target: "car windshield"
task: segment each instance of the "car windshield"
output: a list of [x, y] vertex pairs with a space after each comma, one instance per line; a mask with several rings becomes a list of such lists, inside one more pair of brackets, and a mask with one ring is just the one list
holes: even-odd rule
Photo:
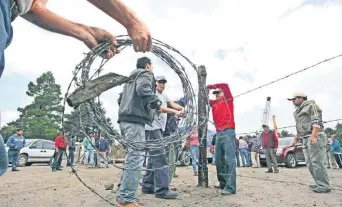
[[291, 137], [288, 137], [284, 138], [279, 138], [279, 145], [278, 143], [279, 147], [291, 146], [293, 142], [293, 138]]
[[25, 147], [29, 146], [34, 140], [26, 139], [25, 142]]

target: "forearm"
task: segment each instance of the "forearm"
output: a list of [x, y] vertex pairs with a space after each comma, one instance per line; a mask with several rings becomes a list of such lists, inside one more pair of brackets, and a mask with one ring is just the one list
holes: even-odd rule
[[178, 112], [176, 110], [162, 106], [160, 108], [161, 113], [175, 114]]
[[130, 27], [130, 26], [140, 22], [139, 20], [133, 11], [128, 8], [124, 3], [119, 0], [88, 0], [88, 2], [89, 2], [117, 21], [126, 28]]
[[36, 6], [30, 11], [22, 16], [23, 18], [39, 27], [40, 27], [46, 30], [64, 35], [73, 37], [77, 39], [82, 40], [86, 39], [83, 35], [88, 34], [83, 32], [82, 32], [86, 27], [86, 26], [76, 23], [72, 22], [57, 15], [46, 8], [42, 6]]
[[172, 101], [170, 103], [172, 108], [180, 111], [183, 110], [184, 110], [184, 108], [178, 104]]
[[312, 134], [313, 137], [317, 137], [318, 134], [320, 130], [320, 128], [314, 125], [313, 127]]

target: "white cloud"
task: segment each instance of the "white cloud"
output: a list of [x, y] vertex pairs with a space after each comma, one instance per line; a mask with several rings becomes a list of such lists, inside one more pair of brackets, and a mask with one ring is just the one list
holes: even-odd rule
[[19, 113], [15, 111], [9, 110], [3, 110], [5, 111], [0, 111], [0, 128], [6, 124], [7, 123], [17, 119], [19, 115]]
[[[175, 47], [197, 64], [205, 64], [208, 72], [207, 83], [224, 82], [229, 83], [235, 95], [295, 71], [342, 52], [342, 29], [338, 26], [342, 17], [342, 8], [340, 4], [330, 3], [328, 7], [322, 7], [310, 5], [296, 9], [303, 1], [290, 0], [286, 1], [277, 0], [251, 1], [214, 0], [162, 1], [155, 0], [139, 1], [128, 0], [124, 2], [129, 6], [141, 17], [151, 30], [154, 38], [159, 39]], [[294, 108], [285, 99], [295, 91], [304, 91], [320, 105], [324, 112], [324, 119], [331, 119], [342, 117], [342, 111], [337, 109], [341, 106], [342, 98], [340, 90], [342, 86], [341, 81], [342, 77], [341, 66], [342, 60], [338, 59], [285, 80], [236, 99], [235, 104], [236, 112], [237, 132], [252, 131], [259, 128], [266, 97], [272, 95], [272, 114], [276, 113], [279, 126], [293, 124], [292, 112]], [[56, 77], [57, 82], [62, 84], [62, 88], [64, 92], [72, 76], [71, 72], [77, 63], [84, 57], [82, 53], [89, 51], [83, 44], [70, 38], [43, 31], [21, 19], [14, 22], [15, 36], [12, 44], [6, 52], [7, 63], [10, 67], [6, 69], [6, 76], [16, 73], [28, 74], [38, 76], [44, 71], [52, 70]], [[125, 29], [85, 1], [77, 0], [72, 1], [60, 0], [48, 2], [49, 8], [60, 15], [75, 21], [104, 28], [115, 34], [126, 34]], [[106, 71], [117, 72], [124, 75], [128, 75], [135, 65], [135, 59], [142, 55], [134, 53], [129, 49], [113, 59], [105, 66]], [[171, 98], [178, 98], [182, 96], [180, 82], [175, 74], [159, 63], [154, 73], [167, 75], [169, 80], [167, 92]], [[114, 89], [105, 93], [103, 97], [108, 114], [116, 121], [117, 113], [117, 96], [120, 89]], [[186, 69], [196, 89], [197, 86], [196, 73], [190, 68]], [[220, 59], [214, 56], [220, 50], [224, 51], [224, 58]], [[289, 15], [279, 19], [285, 13]]]

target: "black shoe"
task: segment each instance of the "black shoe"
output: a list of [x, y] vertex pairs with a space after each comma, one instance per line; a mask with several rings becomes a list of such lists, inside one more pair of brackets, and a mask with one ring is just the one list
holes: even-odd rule
[[142, 194], [154, 194], [154, 191], [152, 190], [142, 190]]
[[273, 171], [274, 170], [270, 169], [266, 171], [264, 172], [266, 173], [273, 173]]
[[12, 169], [12, 171], [21, 171], [17, 169], [16, 169]]
[[169, 199], [174, 199], [178, 197], [178, 193], [175, 191], [169, 191], [171, 190], [167, 191], [165, 194], [161, 194], [155, 195], [156, 198]]
[[58, 171], [62, 171], [64, 169], [60, 168], [55, 169]]

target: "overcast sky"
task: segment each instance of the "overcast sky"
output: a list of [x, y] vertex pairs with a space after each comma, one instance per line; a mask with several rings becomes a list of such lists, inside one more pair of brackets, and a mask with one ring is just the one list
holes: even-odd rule
[[[126, 0], [125, 2], [149, 26], [153, 37], [172, 45], [197, 64], [204, 64], [208, 72], [207, 83], [224, 82], [230, 84], [233, 96], [328, 58], [342, 53], [342, 0], [309, 0], [305, 1], [293, 0], [264, 0], [260, 1], [244, 0], [237, 1], [229, 0], [162, 0], [148, 0], [142, 1]], [[29, 81], [33, 81], [45, 71], [50, 70], [54, 73], [57, 83], [62, 84], [63, 95], [72, 77], [72, 70], [82, 59], [88, 50], [82, 42], [42, 30], [22, 19], [18, 18], [14, 23], [14, 41], [6, 51], [6, 69], [0, 81], [0, 90], [2, 117], [2, 125], [18, 117], [17, 109], [31, 102], [25, 93]], [[235, 100], [236, 132], [248, 132], [260, 129], [263, 109], [268, 95], [272, 97], [271, 115], [276, 115], [279, 127], [294, 124], [293, 114], [294, 106], [285, 99], [296, 91], [307, 93], [309, 99], [314, 99], [322, 109], [324, 120], [342, 118], [342, 58], [340, 58], [289, 78], [280, 82], [241, 97]], [[116, 35], [127, 34], [123, 27], [85, 1], [81, 0], [49, 0], [48, 8], [60, 15], [74, 21], [106, 29]], [[105, 72], [116, 72], [127, 76], [135, 67], [136, 59], [144, 54], [135, 54], [131, 47], [113, 59], [105, 66]], [[154, 69], [156, 75], [165, 75], [168, 80], [166, 93], [173, 99], [182, 97], [180, 81], [175, 73], [150, 54], [146, 54], [155, 62]], [[117, 118], [117, 98], [121, 88], [116, 88], [105, 93], [102, 98], [110, 117], [116, 122]], [[193, 68], [187, 67], [186, 71], [195, 86], [197, 81]]]

